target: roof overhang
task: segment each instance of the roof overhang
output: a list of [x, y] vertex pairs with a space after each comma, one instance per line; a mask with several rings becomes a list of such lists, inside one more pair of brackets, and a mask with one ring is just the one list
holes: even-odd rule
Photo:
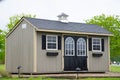
[[36, 31], [47, 32], [52, 32], [59, 33], [72, 34], [80, 34], [87, 35], [91, 35], [104, 36], [113, 36], [113, 34], [107, 34], [97, 33], [93, 33], [83, 32], [79, 32], [67, 31], [55, 30], [42, 29], [38, 29], [37, 27]]

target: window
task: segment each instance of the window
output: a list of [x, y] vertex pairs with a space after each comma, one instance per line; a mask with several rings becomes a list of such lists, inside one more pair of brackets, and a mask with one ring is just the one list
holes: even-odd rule
[[74, 44], [75, 46], [74, 41], [72, 37], [68, 37], [67, 39], [66, 37], [65, 44], [65, 56], [74, 56], [75, 54], [75, 49]]
[[27, 25], [28, 24], [23, 23], [25, 24], [22, 24], [22, 29], [26, 29]]
[[86, 56], [86, 42], [83, 38], [79, 38], [77, 41], [77, 56]]
[[58, 42], [57, 37], [56, 35], [47, 35], [46, 38], [46, 49], [49, 50], [57, 50], [57, 40]]
[[92, 51], [97, 51], [101, 52], [101, 38], [92, 38]]

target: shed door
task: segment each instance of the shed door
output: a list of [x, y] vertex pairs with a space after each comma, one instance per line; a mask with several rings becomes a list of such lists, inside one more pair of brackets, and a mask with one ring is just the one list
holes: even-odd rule
[[86, 42], [84, 38], [76, 37], [65, 37], [65, 46], [64, 61], [64, 70], [67, 70], [65, 71], [69, 70], [68, 71], [73, 70], [73, 71], [76, 70], [77, 66], [78, 67], [82, 70], [86, 70], [87, 68], [87, 64], [86, 49]]

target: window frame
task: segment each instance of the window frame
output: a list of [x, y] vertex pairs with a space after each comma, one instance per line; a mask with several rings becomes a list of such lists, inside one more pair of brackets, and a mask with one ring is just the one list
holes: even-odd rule
[[[92, 38], [92, 51], [95, 52], [102, 52], [102, 49], [101, 46], [102, 48], [101, 41], [103, 39], [99, 38]], [[94, 51], [93, 46], [96, 45], [98, 44], [93, 44], [94, 40], [95, 39], [99, 39], [100, 42], [99, 47], [100, 45], [100, 50], [95, 50]]]
[[[58, 50], [58, 36], [56, 35], [46, 35], [46, 50]], [[48, 47], [48, 43], [56, 43], [56, 48], [54, 49], [49, 49]], [[52, 37], [56, 37], [56, 42], [48, 42], [48, 36]]]

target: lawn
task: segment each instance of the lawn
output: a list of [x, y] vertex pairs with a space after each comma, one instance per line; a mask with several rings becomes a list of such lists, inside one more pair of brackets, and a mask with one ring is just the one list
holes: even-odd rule
[[0, 71], [3, 70], [5, 70], [5, 65], [1, 65], [0, 63]]
[[112, 72], [120, 72], [120, 66], [112, 66], [110, 67], [111, 71]]
[[[56, 78], [48, 78], [42, 77], [32, 78], [34, 77], [30, 78], [19, 78], [15, 77], [13, 78], [0, 78], [0, 80], [77, 80], [75, 79], [68, 79], [58, 78], [60, 79]], [[77, 79], [80, 80], [120, 80], [120, 78], [79, 78], [81, 79]], [[110, 69], [111, 67], [111, 72], [120, 72], [120, 66], [111, 66]], [[4, 65], [0, 65], [0, 71], [5, 71], [5, 66]]]

